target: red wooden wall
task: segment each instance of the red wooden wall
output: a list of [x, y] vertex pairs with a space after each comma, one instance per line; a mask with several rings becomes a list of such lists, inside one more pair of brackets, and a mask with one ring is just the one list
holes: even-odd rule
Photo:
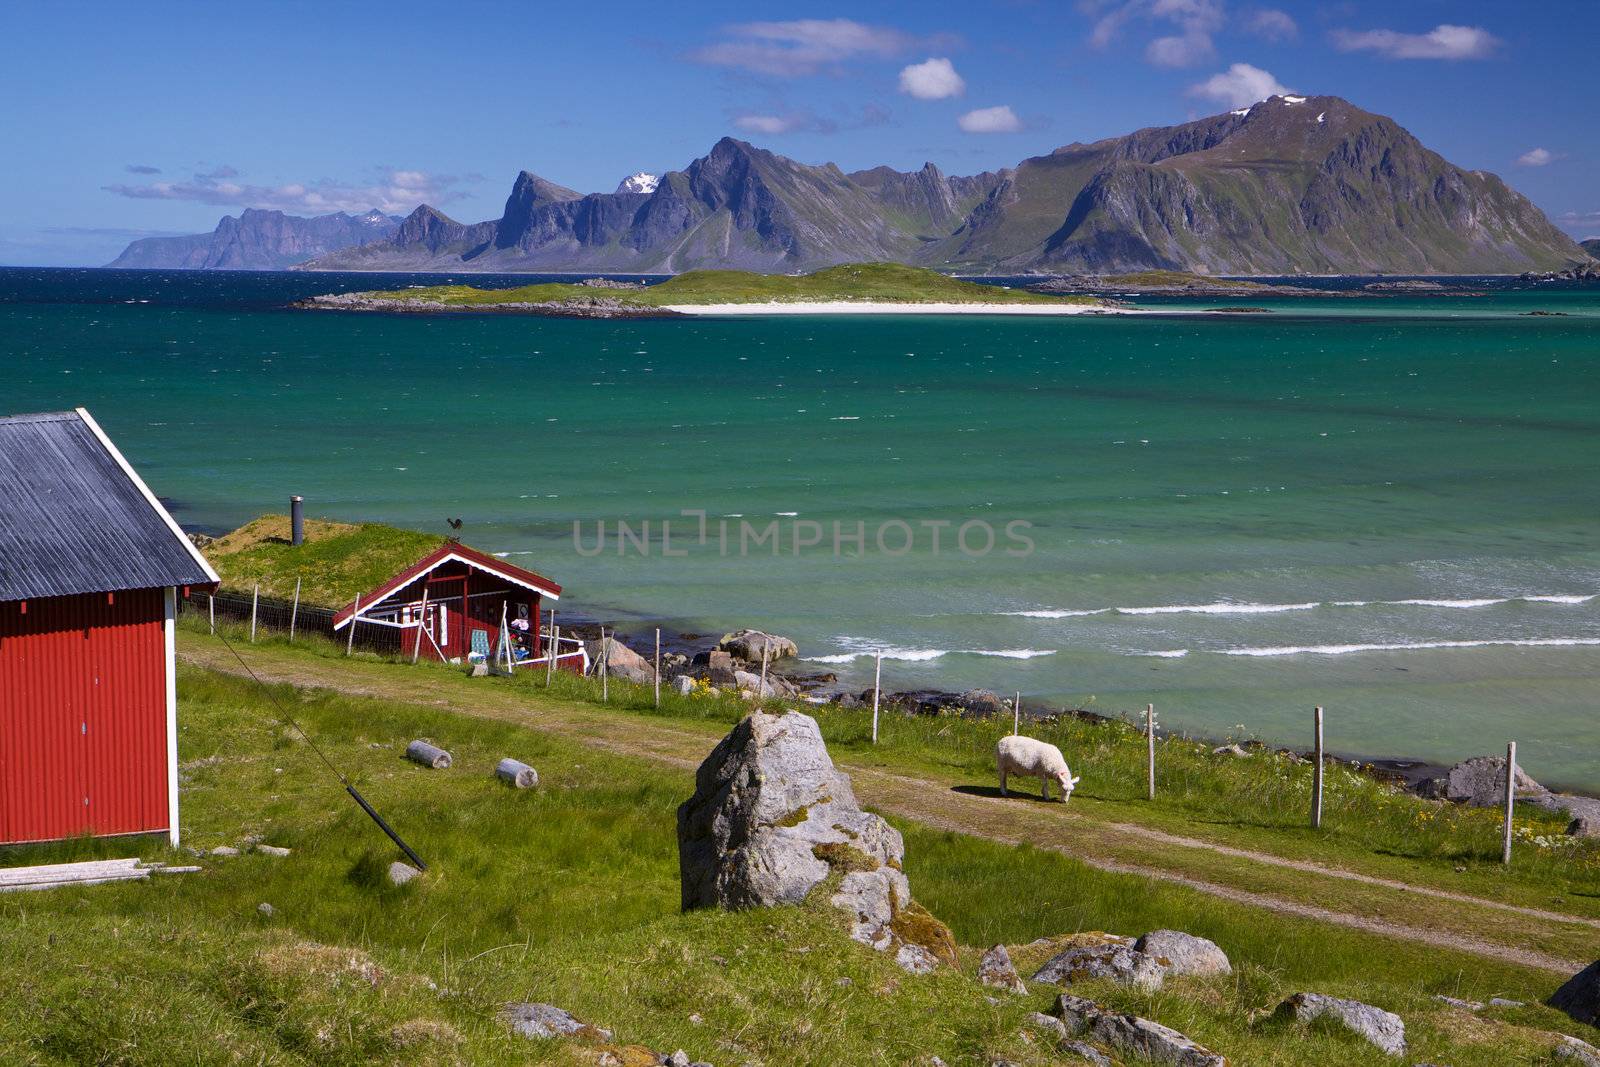
[[99, 835], [168, 830], [169, 819], [164, 614], [164, 589], [90, 594], [25, 601], [0, 603], [0, 843], [51, 840], [86, 833]]

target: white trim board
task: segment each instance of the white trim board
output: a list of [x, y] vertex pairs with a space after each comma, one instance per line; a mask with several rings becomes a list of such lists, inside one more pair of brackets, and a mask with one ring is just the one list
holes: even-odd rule
[[[560, 596], [477, 561], [451, 552], [426, 569], [413, 576], [400, 586], [387, 594], [368, 603], [364, 602], [346, 618], [333, 627], [335, 633], [359, 617], [362, 621], [373, 621], [365, 618], [369, 608], [376, 608], [388, 602], [407, 586], [426, 577], [445, 564], [454, 561], [493, 575], [536, 594], [540, 598], [559, 602]], [[419, 599], [411, 603], [421, 603]], [[480, 596], [493, 594], [475, 594]]]
[[184, 546], [213, 582], [220, 582], [219, 576], [134, 469], [85, 408], [79, 407], [74, 411], [90, 430], [132, 483], [138, 488], [151, 508], [162, 518], [173, 534]]

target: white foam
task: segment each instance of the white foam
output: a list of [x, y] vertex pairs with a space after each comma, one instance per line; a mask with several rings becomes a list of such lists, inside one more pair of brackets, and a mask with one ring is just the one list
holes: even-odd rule
[[1189, 654], [1189, 649], [1175, 649], [1171, 650], [1157, 650], [1139, 653], [1137, 655], [1160, 658], [1183, 658]]
[[840, 653], [806, 657], [811, 662], [834, 664], [850, 663], [858, 659], [870, 659], [880, 654], [885, 661], [916, 662], [927, 662], [952, 654], [992, 657], [1023, 660], [1054, 655], [1056, 650], [1027, 648], [1011, 649], [957, 649], [913, 648], [893, 646], [873, 646], [856, 638], [839, 638], [840, 642], [852, 649]]
[[1304, 654], [1335, 655], [1380, 651], [1402, 651], [1491, 647], [1565, 647], [1600, 646], [1600, 638], [1546, 638], [1542, 639], [1496, 639], [1441, 641], [1404, 643], [1381, 643], [1224, 649], [1219, 651], [1222, 655], [1257, 657], [1274, 657]]
[[1090, 616], [1108, 613], [1115, 609], [1101, 608], [1099, 609], [1042, 609], [1002, 612], [994, 613], [1001, 616], [1052, 619]]
[[1210, 604], [1194, 605], [1170, 605], [1138, 608], [1122, 607], [1115, 609], [1119, 614], [1136, 615], [1190, 614], [1266, 614], [1293, 611], [1309, 610], [1319, 606], [1318, 602], [1310, 602], [1287, 604], [1272, 604], [1219, 602]]

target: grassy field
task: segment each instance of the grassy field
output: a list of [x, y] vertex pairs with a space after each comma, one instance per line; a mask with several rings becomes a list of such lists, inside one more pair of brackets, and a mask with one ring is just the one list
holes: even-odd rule
[[358, 592], [367, 592], [439, 546], [443, 536], [375, 524], [350, 524], [308, 519], [305, 524], [305, 543], [297, 549], [290, 546], [290, 521], [287, 515], [265, 515], [206, 545], [201, 551], [221, 576], [223, 587], [248, 594], [258, 582], [263, 595], [288, 600], [300, 579], [302, 603], [338, 608], [350, 602]]
[[1092, 297], [1051, 296], [958, 280], [930, 270], [889, 263], [839, 265], [803, 275], [760, 274], [746, 271], [708, 270], [688, 272], [639, 290], [614, 290], [554, 282], [507, 289], [487, 290], [464, 285], [435, 286], [364, 294], [385, 299], [424, 301], [461, 306], [527, 303], [608, 301], [644, 307], [690, 304], [849, 301], [904, 303], [1096, 303]]
[[[901, 1064], [936, 1054], [952, 1064], [1057, 1062], [1043, 1042], [1025, 1038], [1025, 1015], [1052, 1002], [1050, 986], [992, 1004], [970, 975], [978, 948], [1101, 928], [1135, 935], [1162, 926], [1213, 937], [1236, 962], [1232, 978], [1175, 980], [1152, 996], [1094, 982], [1078, 991], [1176, 1026], [1244, 1065], [1376, 1064], [1390, 1060], [1343, 1034], [1287, 1028], [1266, 1017], [1283, 994], [1307, 988], [1359, 998], [1405, 1014], [1414, 1060], [1471, 1065], [1545, 1062], [1553, 1030], [1578, 1030], [1538, 1002], [1554, 985], [1549, 974], [1281, 916], [1132, 876], [1103, 873], [1065, 856], [905, 824], [908, 874], [917, 897], [950, 925], [963, 945], [963, 970], [916, 979], [845, 937], [839, 919], [819, 906], [744, 912], [679, 914], [673, 809], [691, 790], [690, 770], [602, 752], [541, 730], [535, 703], [520, 723], [489, 721], [416, 704], [273, 686], [333, 760], [430, 862], [430, 873], [399, 890], [380, 877], [394, 852], [250, 682], [188, 667], [179, 676], [186, 845], [207, 848], [254, 838], [293, 849], [289, 857], [206, 858], [203, 873], [125, 884], [0, 896], [0, 980], [9, 1009], [0, 1015], [0, 1061], [11, 1063], [594, 1063], [596, 1049], [512, 1038], [495, 1017], [506, 1000], [547, 1000], [616, 1031], [615, 1044], [686, 1051], [717, 1064]], [[457, 761], [450, 771], [426, 771], [399, 758], [405, 741], [423, 735], [450, 747]], [[132, 842], [91, 842], [12, 851], [6, 862], [43, 861], [85, 852], [133, 854]], [[539, 767], [540, 788], [518, 793], [497, 785], [488, 772], [506, 754]], [[1523, 999], [1531, 1006], [1464, 1015], [1432, 999], [1432, 994]], [[446, 672], [363, 664], [438, 684]]]

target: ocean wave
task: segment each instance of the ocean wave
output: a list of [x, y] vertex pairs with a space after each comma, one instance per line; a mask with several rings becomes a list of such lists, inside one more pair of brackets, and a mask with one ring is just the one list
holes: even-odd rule
[[1135, 653], [1137, 655], [1149, 657], [1164, 658], [1181, 658], [1186, 657], [1189, 653], [1190, 649], [1175, 649], [1171, 650], [1157, 650]]
[[1132, 607], [1126, 606], [1078, 609], [1048, 608], [991, 612], [994, 616], [1051, 619], [1097, 616], [1107, 614], [1138, 616], [1189, 614], [1230, 615], [1270, 614], [1311, 610], [1321, 607], [1415, 606], [1451, 609], [1472, 609], [1517, 602], [1581, 605], [1595, 600], [1600, 594], [1531, 594], [1519, 596], [1473, 598], [1416, 598], [1392, 600], [1352, 600], [1269, 603], [1224, 601], [1204, 604], [1187, 604]]
[[880, 654], [885, 661], [924, 662], [938, 659], [948, 655], [966, 655], [1024, 660], [1053, 655], [1057, 650], [1024, 648], [1014, 649], [956, 649], [908, 648], [893, 646], [869, 647], [857, 642], [857, 648], [840, 653], [804, 657], [810, 662], [830, 664], [844, 664], [853, 662], [858, 659], [870, 659]]
[[1405, 651], [1439, 649], [1456, 649], [1490, 647], [1561, 647], [1600, 646], [1600, 638], [1531, 638], [1527, 639], [1493, 639], [1382, 643], [1338, 644], [1303, 646], [1279, 646], [1223, 649], [1217, 650], [1221, 655], [1255, 657], [1277, 657], [1303, 654], [1334, 655], [1380, 651]]

